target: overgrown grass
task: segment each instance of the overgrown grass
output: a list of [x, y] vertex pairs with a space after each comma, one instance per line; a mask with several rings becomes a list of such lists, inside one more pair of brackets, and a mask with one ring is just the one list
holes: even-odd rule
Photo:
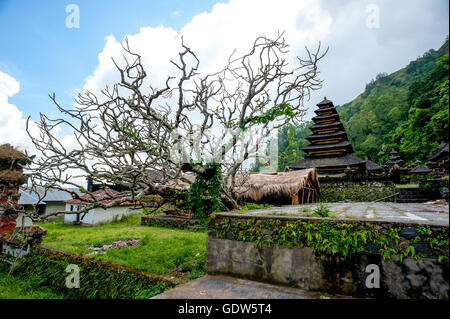
[[[73, 225], [66, 225], [59, 221], [40, 224], [49, 232], [41, 244], [58, 249], [82, 255], [87, 255], [97, 259], [155, 274], [174, 276], [178, 278], [189, 279], [200, 277], [205, 274], [206, 252], [206, 232], [194, 232], [156, 227], [140, 226], [140, 219], [142, 214], [138, 214], [124, 217], [121, 221], [94, 227]], [[119, 249], [108, 249], [103, 252], [95, 254], [87, 247], [91, 246], [98, 247], [123, 239], [140, 239], [140, 245]]]
[[0, 264], [0, 299], [60, 299], [64, 297], [58, 294], [47, 287], [41, 287], [35, 282], [26, 278], [19, 278], [9, 273], [9, 266], [6, 264]]
[[271, 213], [267, 213], [266, 215], [275, 216], [294, 216], [299, 215], [295, 213], [279, 212], [269, 212]]
[[404, 189], [419, 188], [419, 184], [396, 184], [396, 188], [399, 189]]
[[251, 203], [247, 203], [238, 211], [240, 212], [244, 212], [252, 210], [265, 209], [267, 209], [273, 207], [273, 205], [267, 204], [261, 204]]
[[298, 212], [303, 213], [310, 213], [312, 210], [312, 208], [307, 206], [305, 206], [300, 208], [299, 207]]

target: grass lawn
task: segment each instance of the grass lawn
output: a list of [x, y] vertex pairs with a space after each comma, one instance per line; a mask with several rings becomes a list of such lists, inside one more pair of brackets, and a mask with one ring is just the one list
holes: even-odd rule
[[404, 189], [419, 188], [419, 184], [396, 184], [396, 188], [399, 189]]
[[8, 274], [8, 266], [5, 264], [0, 265], [0, 299], [60, 299], [64, 297], [54, 292], [50, 289], [46, 287], [40, 287], [31, 281], [23, 278], [18, 278], [15, 276]]
[[[183, 230], [144, 226], [140, 225], [140, 218], [143, 214], [138, 214], [125, 217], [120, 221], [98, 226], [64, 225], [61, 220], [39, 224], [49, 232], [41, 244], [77, 254], [90, 256], [97, 259], [160, 275], [172, 276], [182, 280], [187, 280], [199, 277], [205, 274], [206, 254], [206, 232], [194, 232]], [[96, 254], [89, 246], [99, 247], [123, 239], [140, 239], [140, 245], [118, 249], [111, 248]]]

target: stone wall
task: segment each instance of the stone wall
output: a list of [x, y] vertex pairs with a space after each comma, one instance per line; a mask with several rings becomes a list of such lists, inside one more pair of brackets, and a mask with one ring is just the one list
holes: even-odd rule
[[[400, 262], [398, 258], [394, 256], [391, 260], [384, 260], [379, 254], [359, 254], [349, 258], [316, 253], [309, 247], [299, 248], [295, 247], [289, 248], [278, 245], [271, 247], [265, 245], [260, 248], [253, 242], [244, 242], [220, 239], [209, 237], [207, 241], [207, 272], [211, 274], [226, 274], [261, 281], [282, 284], [309, 290], [364, 297], [385, 298], [448, 298], [448, 268], [439, 263], [436, 259], [426, 258], [419, 260], [407, 258]], [[372, 271], [365, 271], [368, 265], [376, 265], [380, 273], [380, 288], [368, 288], [365, 283]]]
[[352, 181], [348, 182], [344, 181], [320, 181], [320, 189], [319, 200], [325, 202], [357, 201], [362, 202], [375, 201], [386, 197], [383, 201], [395, 202], [395, 195], [395, 184], [391, 181], [381, 181]]
[[[285, 216], [239, 216], [222, 213], [213, 215], [208, 226], [207, 253], [207, 272], [211, 274], [226, 274], [249, 279], [281, 284], [311, 290], [362, 297], [385, 298], [427, 298], [448, 299], [449, 282], [448, 227], [436, 225], [421, 225], [408, 222], [375, 221], [367, 222], [351, 219], [327, 220], [316, 218]], [[378, 273], [378, 287], [371, 286], [376, 274]]]
[[162, 216], [159, 215], [155, 216], [145, 216], [141, 217], [141, 225], [160, 227], [191, 230], [192, 231], [202, 231], [206, 230], [206, 220], [202, 219], [189, 219], [177, 217], [162, 215]]

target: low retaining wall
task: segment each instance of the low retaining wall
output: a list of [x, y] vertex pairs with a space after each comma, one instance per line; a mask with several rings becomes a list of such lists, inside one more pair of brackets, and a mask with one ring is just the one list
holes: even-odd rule
[[364, 202], [374, 201], [384, 198], [386, 198], [382, 201], [391, 202], [395, 201], [395, 190], [395, 184], [391, 181], [348, 181], [350, 182], [343, 181], [337, 182], [320, 180], [320, 187], [319, 200], [325, 202], [357, 201]]
[[[25, 276], [39, 282], [39, 285], [47, 286], [61, 293], [70, 298], [105, 298], [112, 299], [149, 298], [158, 294], [175, 285], [174, 281], [168, 278], [109, 263], [91, 258], [70, 253], [43, 246], [39, 246], [29, 249], [24, 255], [15, 257], [5, 251], [0, 254], [0, 261], [14, 263], [13, 273], [18, 276]], [[79, 270], [79, 288], [68, 288], [65, 283], [70, 272], [66, 270], [69, 265], [76, 265]], [[0, 246], [8, 246], [10, 251], [13, 244], [0, 242]], [[16, 257], [24, 257], [19, 259]]]
[[199, 219], [192, 219], [180, 218], [169, 216], [162, 216], [156, 215], [158, 216], [145, 216], [141, 217], [141, 225], [151, 226], [171, 228], [191, 230], [192, 231], [202, 231], [206, 230], [207, 226], [207, 221]]
[[407, 223], [379, 222], [364, 222], [352, 220], [326, 220], [318, 218], [273, 217], [265, 216], [238, 216], [227, 214], [216, 214], [209, 224], [209, 236], [207, 240], [207, 272], [211, 274], [226, 274], [249, 279], [288, 285], [304, 289], [362, 297], [385, 298], [448, 298], [449, 282], [448, 227], [417, 225]]

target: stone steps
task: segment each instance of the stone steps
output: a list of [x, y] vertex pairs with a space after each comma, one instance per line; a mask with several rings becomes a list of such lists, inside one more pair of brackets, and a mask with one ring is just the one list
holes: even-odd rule
[[396, 202], [399, 203], [422, 203], [427, 201], [428, 200], [424, 195], [422, 191], [418, 188], [405, 189], [401, 188], [400, 189], [396, 189], [396, 190], [398, 194], [396, 198]]

